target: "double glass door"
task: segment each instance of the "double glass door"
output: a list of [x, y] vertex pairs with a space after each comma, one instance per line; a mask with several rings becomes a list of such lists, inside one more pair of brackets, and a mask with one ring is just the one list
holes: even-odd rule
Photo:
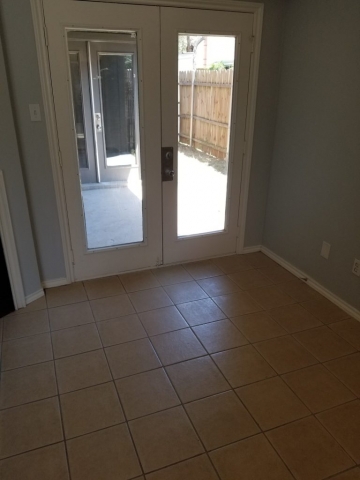
[[251, 14], [192, 9], [78, 2], [67, 2], [63, 6], [54, 0], [44, 0], [45, 19], [49, 40], [49, 55], [60, 148], [63, 162], [63, 176], [72, 248], [75, 279], [84, 279], [126, 271], [234, 253], [236, 246], [242, 163], [245, 138], [248, 91], [251, 62], [251, 42], [253, 18]]

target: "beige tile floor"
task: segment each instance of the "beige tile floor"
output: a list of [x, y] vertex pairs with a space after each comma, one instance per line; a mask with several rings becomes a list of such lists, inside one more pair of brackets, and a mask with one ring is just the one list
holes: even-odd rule
[[46, 296], [18, 312], [2, 319], [2, 355], [0, 409], [0, 476], [2, 480], [263, 480], [311, 479], [360, 480], [360, 324], [265, 256], [258, 253], [236, 256], [83, 282], [48, 290]]

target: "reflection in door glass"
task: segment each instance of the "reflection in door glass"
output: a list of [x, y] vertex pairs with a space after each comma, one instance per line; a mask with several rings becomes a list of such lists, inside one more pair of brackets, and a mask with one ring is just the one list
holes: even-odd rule
[[[125, 55], [100, 54], [99, 59], [101, 78], [101, 89], [104, 126], [106, 161], [107, 166], [114, 166], [130, 164], [135, 166], [135, 132], [134, 99], [133, 55]], [[117, 107], [121, 104], [122, 108]]]
[[70, 64], [72, 87], [75, 128], [78, 153], [78, 157], [80, 168], [88, 168], [87, 154], [86, 149], [84, 120], [83, 113], [83, 102], [81, 84], [79, 52], [70, 52]]
[[228, 180], [229, 145], [235, 51], [235, 37], [223, 36], [180, 35], [178, 41], [178, 189], [178, 236], [198, 235], [225, 230]]
[[[78, 150], [78, 158], [87, 245], [87, 249], [97, 249], [143, 242], [143, 232], [142, 184], [139, 151], [139, 143], [136, 56], [136, 36], [132, 34], [113, 34], [88, 32], [70, 32], [69, 37], [69, 55], [71, 70], [75, 126]], [[75, 55], [73, 50], [79, 50], [81, 57]]]

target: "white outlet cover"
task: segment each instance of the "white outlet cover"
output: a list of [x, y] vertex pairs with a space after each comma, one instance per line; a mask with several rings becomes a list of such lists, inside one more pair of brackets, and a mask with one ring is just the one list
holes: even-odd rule
[[29, 107], [30, 114], [30, 118], [32, 122], [37, 122], [41, 121], [41, 116], [40, 105], [38, 104], [30, 104]]
[[356, 259], [355, 259], [352, 271], [353, 274], [360, 277], [360, 260]]
[[326, 259], [330, 258], [329, 257], [331, 246], [330, 244], [324, 241], [323, 242], [320, 255], [324, 258]]

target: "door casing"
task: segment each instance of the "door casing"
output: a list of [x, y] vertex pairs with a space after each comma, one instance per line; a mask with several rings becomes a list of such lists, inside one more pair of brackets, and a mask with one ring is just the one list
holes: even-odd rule
[[[196, 2], [173, 0], [125, 0], [121, 1], [113, 0], [108, 0], [109, 3], [116, 3], [178, 7], [250, 13], [254, 15], [253, 30], [253, 42], [250, 78], [249, 85], [249, 97], [246, 124], [245, 142], [242, 171], [241, 187], [239, 211], [237, 253], [243, 253], [251, 166], [255, 120], [257, 89], [259, 70], [264, 4], [229, 0], [222, 2], [215, 0], [194, 1]], [[52, 281], [51, 286], [67, 284], [74, 281], [73, 257], [62, 174], [62, 163], [58, 140], [55, 111], [52, 94], [51, 79], [47, 46], [48, 42], [47, 32], [44, 17], [44, 4], [55, 6], [58, 0], [30, 0], [31, 4], [35, 36], [39, 65], [45, 117], [54, 182], [55, 191], [63, 249], [66, 277]], [[63, 3], [73, 4], [72, 0], [63, 0]], [[96, 3], [103, 0], [91, 0]]]

